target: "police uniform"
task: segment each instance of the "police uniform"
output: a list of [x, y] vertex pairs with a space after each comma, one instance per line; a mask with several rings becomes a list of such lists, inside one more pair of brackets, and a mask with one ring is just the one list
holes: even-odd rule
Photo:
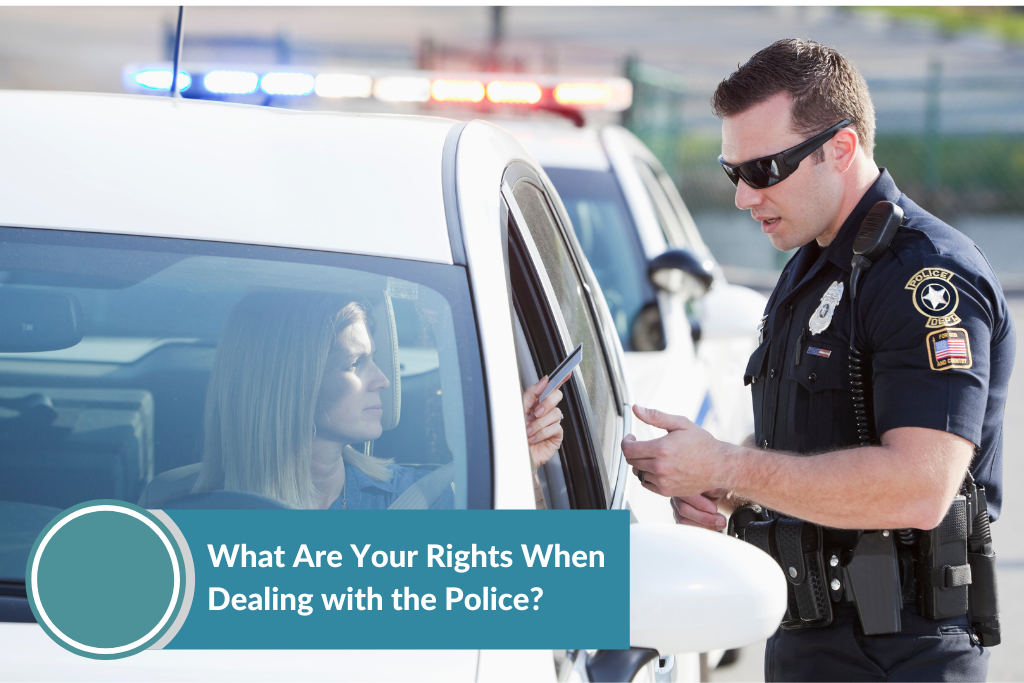
[[[788, 263], [767, 305], [759, 346], [749, 360], [745, 380], [752, 388], [756, 444], [762, 448], [809, 455], [858, 445], [849, 367], [851, 314], [849, 295], [853, 238], [874, 203], [887, 199], [901, 207], [906, 215], [890, 246], [862, 278], [856, 304], [858, 346], [869, 361], [875, 434], [899, 427], [920, 427], [953, 433], [977, 445], [970, 468], [977, 483], [987, 488], [991, 519], [998, 517], [1002, 494], [1002, 419], [1015, 349], [1015, 332], [999, 283], [984, 255], [968, 238], [920, 208], [899, 191], [885, 169], [859, 203], [828, 247], [821, 249], [814, 240], [800, 249]], [[915, 602], [904, 595], [901, 633], [882, 636], [864, 636], [851, 603], [837, 602], [830, 627], [778, 631], [767, 644], [765, 680], [984, 680], [989, 653], [975, 641], [966, 616], [931, 621], [917, 614]]]

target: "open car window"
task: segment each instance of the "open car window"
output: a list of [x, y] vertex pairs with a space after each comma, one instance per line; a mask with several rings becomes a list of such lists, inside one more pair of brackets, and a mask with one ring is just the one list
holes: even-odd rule
[[[192, 507], [218, 507], [215, 492], [227, 491], [288, 507], [326, 507], [309, 489], [315, 445], [345, 449], [344, 508], [390, 508], [413, 484], [444, 468], [445, 472], [396, 507], [488, 508], [491, 501], [488, 424], [478, 345], [465, 272], [461, 267], [322, 252], [169, 239], [0, 227], [0, 519], [0, 581], [21, 581], [30, 545], [46, 523], [61, 510], [84, 501], [107, 498], [163, 508], [206, 492]], [[341, 334], [353, 324], [366, 330], [360, 342]]]

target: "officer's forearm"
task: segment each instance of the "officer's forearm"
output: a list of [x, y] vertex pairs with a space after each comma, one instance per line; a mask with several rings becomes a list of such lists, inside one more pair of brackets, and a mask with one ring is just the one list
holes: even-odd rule
[[902, 428], [883, 434], [883, 445], [825, 453], [809, 457], [733, 446], [726, 450], [719, 471], [720, 486], [732, 490], [734, 494], [795, 517], [837, 528], [932, 528], [940, 522], [959, 486], [973, 451], [972, 444], [951, 434], [918, 428]]

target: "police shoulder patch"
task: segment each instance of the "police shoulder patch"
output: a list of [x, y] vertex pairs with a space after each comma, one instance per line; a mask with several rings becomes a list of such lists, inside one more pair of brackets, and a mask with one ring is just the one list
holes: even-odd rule
[[959, 303], [958, 291], [952, 283], [953, 272], [942, 268], [924, 268], [914, 275], [904, 288], [911, 291], [915, 308], [927, 318], [926, 328], [942, 328], [957, 324], [962, 320], [955, 312]]
[[929, 333], [926, 339], [927, 350], [931, 369], [939, 371], [951, 369], [968, 369], [972, 367], [973, 363], [968, 333], [964, 328], [946, 328]]

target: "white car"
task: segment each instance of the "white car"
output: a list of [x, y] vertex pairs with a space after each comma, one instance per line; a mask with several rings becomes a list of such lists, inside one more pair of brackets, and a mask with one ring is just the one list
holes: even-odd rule
[[[363, 447], [413, 470], [454, 465], [454, 508], [630, 508], [637, 523], [631, 525], [631, 644], [653, 651], [632, 660], [670, 668], [669, 655], [744, 645], [773, 633], [785, 609], [786, 583], [774, 560], [752, 547], [723, 535], [672, 525], [667, 504], [630, 477], [618, 444], [632, 427], [621, 346], [601, 291], [546, 175], [510, 134], [490, 124], [430, 118], [309, 113], [166, 98], [2, 91], [0, 121], [9, 134], [0, 139], [0, 556], [0, 673], [9, 679], [167, 679], [540, 680], [600, 678], [630, 658], [629, 651], [604, 653], [535, 651], [148, 651], [121, 661], [84, 660], [55, 645], [33, 621], [24, 592], [25, 557], [40, 530], [58, 511], [87, 500], [111, 498], [152, 505], [189, 493], [204, 451], [203, 430], [211, 424], [206, 397], [215, 358], [257, 358], [248, 341], [224, 347], [225, 321], [251, 292], [285, 292], [275, 312], [303, 323], [300, 302], [359, 300], [376, 318], [376, 363], [389, 381], [381, 396], [383, 435]], [[585, 359], [564, 389], [565, 437], [559, 455], [541, 469], [538, 494], [529, 459], [520, 393], [580, 342]], [[262, 361], [308, 367], [302, 343], [285, 335]], [[288, 422], [262, 388], [232, 398], [269, 421]], [[682, 680], [694, 676], [690, 665], [673, 675]]]
[[[749, 396], [741, 378], [748, 358], [757, 345], [757, 327], [767, 299], [749, 288], [729, 284], [700, 234], [676, 187], [652, 152], [634, 135], [620, 126], [577, 128], [567, 123], [521, 120], [499, 120], [541, 163], [563, 201], [579, 241], [611, 309], [615, 327], [626, 354], [626, 369], [639, 403], [690, 418], [720, 439], [738, 443], [754, 430]], [[689, 278], [655, 273], [672, 264], [687, 270]]]

